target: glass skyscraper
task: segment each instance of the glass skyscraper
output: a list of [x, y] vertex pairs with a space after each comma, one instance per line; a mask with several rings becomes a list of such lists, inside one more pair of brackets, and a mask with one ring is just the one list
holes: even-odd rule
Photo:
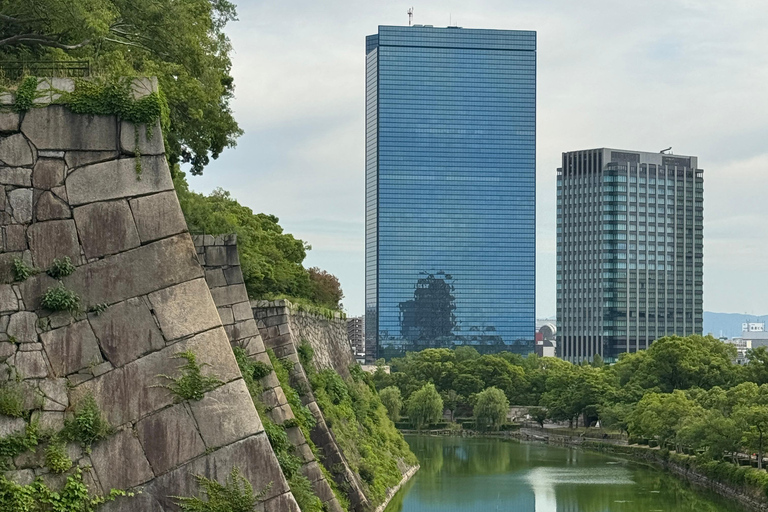
[[529, 31], [485, 30], [423, 26], [404, 27], [380, 26], [378, 33], [366, 39], [366, 359], [388, 358], [424, 348], [470, 345], [485, 353], [506, 350], [527, 354], [533, 350], [535, 327], [535, 170], [536, 128], [536, 32]]
[[558, 348], [560, 357], [576, 363], [592, 359], [596, 353], [609, 362], [615, 362], [621, 353], [646, 349], [655, 339], [668, 335], [702, 334], [703, 317], [703, 171], [698, 168], [697, 157], [602, 148], [562, 153], [562, 167], [557, 170], [557, 294]]

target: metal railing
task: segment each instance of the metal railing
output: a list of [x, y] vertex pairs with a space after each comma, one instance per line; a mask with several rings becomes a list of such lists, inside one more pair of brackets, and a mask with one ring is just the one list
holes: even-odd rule
[[76, 78], [87, 77], [91, 75], [91, 65], [89, 60], [48, 60], [46, 61], [0, 61], [0, 73], [6, 80], [15, 81], [27, 75], [43, 77], [70, 78]]

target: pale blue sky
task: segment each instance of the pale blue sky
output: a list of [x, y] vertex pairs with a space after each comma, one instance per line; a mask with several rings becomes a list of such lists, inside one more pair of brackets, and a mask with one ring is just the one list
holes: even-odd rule
[[245, 135], [200, 177], [189, 177], [191, 188], [206, 193], [218, 186], [228, 190], [242, 203], [257, 211], [277, 215], [285, 229], [313, 245], [305, 264], [324, 268], [340, 277], [346, 296], [344, 303], [350, 315], [363, 313], [364, 281], [364, 38], [382, 24], [407, 25], [407, 8], [415, 7], [414, 23], [444, 26], [451, 20], [466, 28], [538, 30], [537, 241], [537, 317], [551, 316], [555, 311], [555, 173], [562, 151], [602, 147], [655, 151], [672, 146], [675, 153], [698, 156], [705, 173], [705, 243], [704, 304], [705, 310], [757, 314], [768, 313], [768, 29], [768, 3], [763, 0], [581, 0], [509, 0], [390, 2], [323, 0], [264, 1], [239, 0], [239, 19], [228, 30], [235, 49], [233, 57], [237, 94], [233, 109]]

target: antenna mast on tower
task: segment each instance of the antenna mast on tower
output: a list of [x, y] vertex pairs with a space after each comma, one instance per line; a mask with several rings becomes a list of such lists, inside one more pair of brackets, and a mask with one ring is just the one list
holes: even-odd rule
[[409, 26], [411, 26], [412, 25], [412, 21], [414, 9], [412, 6], [411, 8], [409, 8], [407, 12], [409, 19]]

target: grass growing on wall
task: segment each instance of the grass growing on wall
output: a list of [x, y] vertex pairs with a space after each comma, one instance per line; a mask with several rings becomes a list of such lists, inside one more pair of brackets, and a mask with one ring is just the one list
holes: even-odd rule
[[384, 501], [388, 489], [397, 485], [403, 479], [398, 463], [408, 466], [417, 465], [417, 460], [400, 433], [391, 421], [375, 390], [371, 375], [366, 373], [356, 364], [350, 367], [351, 379], [344, 380], [335, 371], [328, 369], [316, 373], [306, 366], [317, 402], [342, 451], [352, 471], [360, 475], [363, 485], [363, 490], [374, 507]]

